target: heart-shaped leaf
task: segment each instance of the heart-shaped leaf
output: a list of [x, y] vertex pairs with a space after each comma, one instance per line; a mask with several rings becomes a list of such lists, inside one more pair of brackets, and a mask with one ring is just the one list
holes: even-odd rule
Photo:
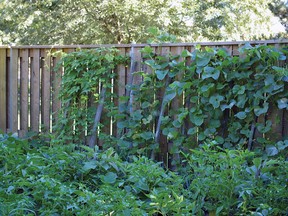
[[191, 122], [195, 124], [197, 126], [201, 126], [203, 124], [204, 120], [204, 116], [202, 115], [195, 115], [191, 114], [190, 117]]
[[163, 80], [168, 73], [170, 71], [166, 70], [156, 70], [156, 72], [155, 72], [157, 77], [159, 80]]
[[266, 146], [266, 152], [268, 156], [273, 156], [278, 154], [278, 151], [276, 147], [274, 146]]
[[222, 102], [224, 99], [224, 97], [218, 94], [216, 95], [214, 95], [210, 97], [209, 101], [210, 105], [211, 103], [215, 109], [219, 107], [220, 107], [221, 100]]
[[276, 143], [278, 144], [276, 144], [279, 151], [281, 151], [288, 147], [288, 140], [284, 140], [286, 141], [280, 141]]
[[217, 69], [216, 69], [213, 67], [206, 66], [204, 69], [204, 71], [202, 75], [202, 78], [203, 80], [211, 77], [212, 78], [215, 80], [217, 80], [218, 79], [220, 75], [220, 71]]
[[278, 108], [281, 109], [286, 109], [284, 108], [288, 109], [288, 98], [283, 98], [277, 101], [278, 103]]
[[263, 105], [263, 107], [256, 107], [254, 108], [254, 112], [256, 116], [261, 116], [259, 115], [263, 114], [267, 113], [269, 106], [269, 105], [266, 101]]
[[235, 85], [232, 90], [233, 94], [237, 94], [235, 95], [240, 94], [238, 95], [244, 94], [245, 90], [245, 86]]
[[168, 89], [170, 90], [167, 90], [167, 94], [163, 97], [165, 98], [163, 99], [165, 104], [171, 102], [173, 99], [174, 98], [176, 97], [176, 91], [172, 89]]
[[246, 116], [246, 112], [242, 112], [244, 111], [241, 112], [237, 112], [239, 113], [235, 114], [236, 117], [242, 120], [243, 119], [245, 119], [247, 115]]
[[198, 54], [197, 57], [196, 65], [199, 67], [203, 67], [207, 65], [209, 62], [211, 58], [211, 56], [207, 53], [200, 53], [202, 54]]

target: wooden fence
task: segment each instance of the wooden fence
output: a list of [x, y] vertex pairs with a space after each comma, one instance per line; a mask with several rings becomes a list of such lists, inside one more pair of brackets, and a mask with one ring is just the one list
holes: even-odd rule
[[[52, 128], [57, 120], [57, 112], [61, 106], [61, 102], [57, 99], [61, 78], [57, 76], [53, 68], [61, 58], [49, 55], [55, 51], [72, 52], [79, 48], [84, 49], [88, 49], [100, 47], [115, 47], [124, 55], [129, 55], [132, 45], [136, 63], [136, 71], [142, 70], [148, 72], [142, 63], [142, 58], [140, 50], [148, 44], [131, 44], [129, 45], [83, 45], [79, 46], [75, 45], [65, 46], [0, 46], [0, 129], [5, 132], [17, 133], [23, 137], [28, 131], [41, 132], [53, 132]], [[113, 82], [115, 83], [114, 90], [118, 96], [124, 96], [126, 91], [125, 86], [131, 77], [130, 68], [120, 65], [115, 71], [119, 78]], [[162, 54], [170, 52], [173, 54], [180, 54], [185, 49], [193, 51], [196, 43], [180, 43], [176, 44], [149, 45], [157, 51], [161, 47]], [[208, 43], [197, 43], [202, 46], [215, 47], [222, 47], [228, 50], [231, 55], [238, 55], [238, 47], [246, 42], [210, 42]], [[278, 41], [273, 41], [250, 41], [250, 45], [264, 44], [278, 46], [288, 46], [288, 40]], [[139, 77], [133, 80], [136, 83], [141, 81]], [[106, 127], [112, 128], [111, 124]], [[65, 72], [62, 67], [61, 72]], [[284, 125], [279, 126], [284, 128]]]

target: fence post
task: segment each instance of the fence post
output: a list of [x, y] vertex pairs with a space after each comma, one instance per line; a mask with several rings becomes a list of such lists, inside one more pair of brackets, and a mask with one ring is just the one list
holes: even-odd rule
[[9, 131], [7, 132], [11, 132], [14, 133], [18, 131], [18, 98], [17, 94], [18, 90], [18, 49], [14, 49], [10, 46], [10, 62], [8, 78], [8, 127]]
[[7, 113], [6, 110], [6, 73], [6, 48], [1, 48], [0, 51], [0, 130], [2, 130], [5, 134], [6, 132], [7, 127], [6, 120]]

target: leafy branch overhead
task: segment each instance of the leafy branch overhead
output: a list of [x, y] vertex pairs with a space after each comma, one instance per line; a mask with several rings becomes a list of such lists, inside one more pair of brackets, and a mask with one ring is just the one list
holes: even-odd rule
[[[0, 22], [0, 44], [17, 44], [21, 45], [50, 44], [106, 44], [129, 43], [135, 42], [140, 43], [164, 41], [175, 41], [175, 36], [182, 42], [233, 40], [249, 40], [275, 38], [282, 34], [285, 38], [285, 25], [287, 34], [287, 4], [282, 0], [259, 0], [255, 1], [247, 0], [228, 0], [207, 1], [197, 0], [109, 0], [75, 0], [71, 1], [49, 0], [42, 1], [2, 0], [0, 4], [0, 13], [2, 18]], [[160, 32], [168, 32], [163, 34], [159, 37]]]

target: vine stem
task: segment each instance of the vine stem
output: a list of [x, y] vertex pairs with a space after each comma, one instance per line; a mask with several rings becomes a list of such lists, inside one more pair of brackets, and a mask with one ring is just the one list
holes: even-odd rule
[[106, 87], [102, 86], [100, 96], [99, 102], [94, 119], [94, 122], [92, 130], [92, 135], [89, 142], [89, 147], [94, 149], [95, 145], [97, 145], [97, 139], [98, 135], [97, 133], [97, 129], [99, 125], [100, 120], [104, 105], [105, 95], [106, 91]]

